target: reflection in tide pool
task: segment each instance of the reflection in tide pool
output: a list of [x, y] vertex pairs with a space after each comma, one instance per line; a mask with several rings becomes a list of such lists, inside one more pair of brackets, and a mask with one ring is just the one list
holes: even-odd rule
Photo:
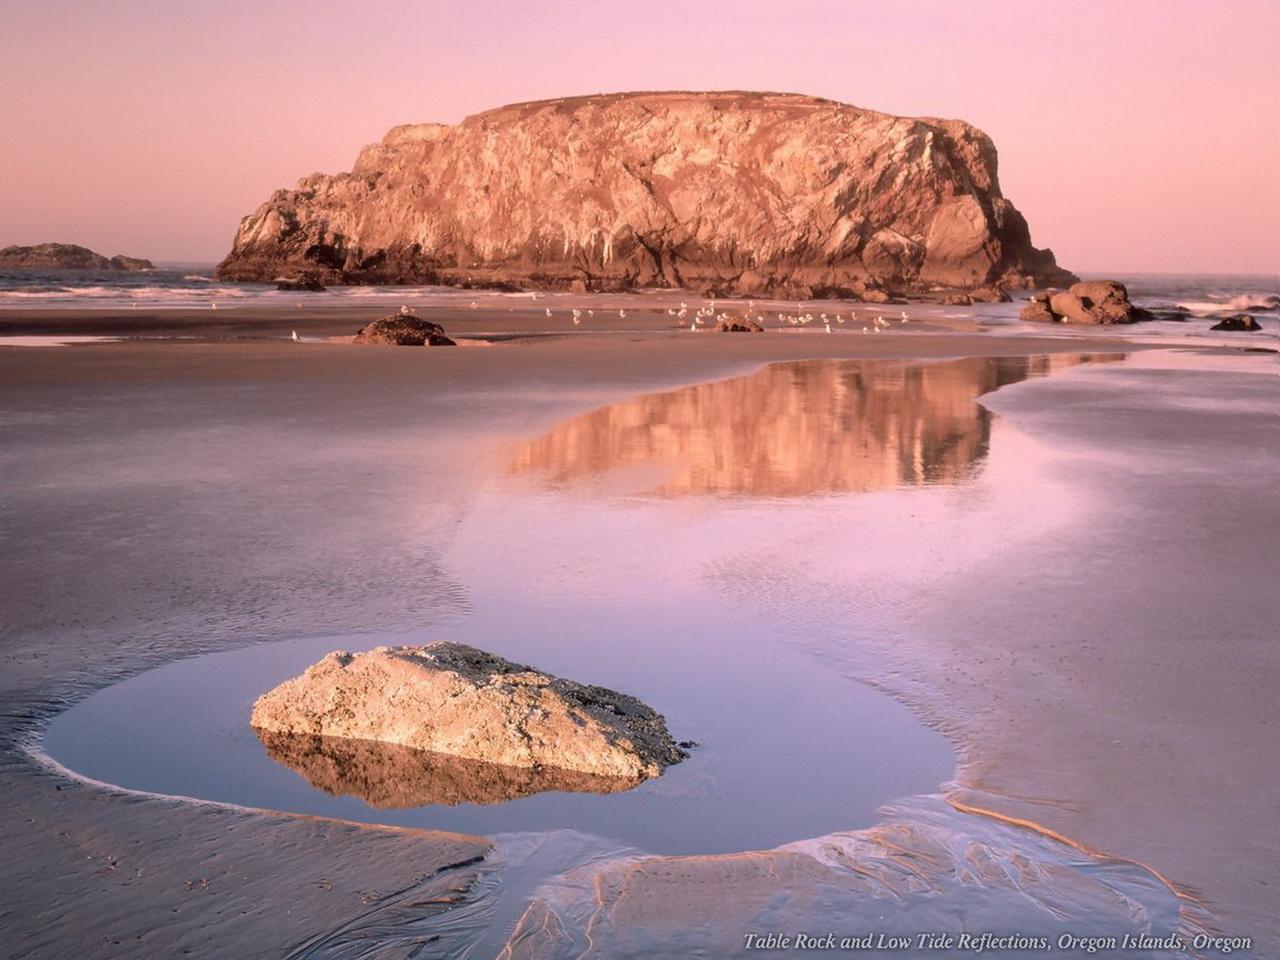
[[541, 473], [553, 486], [636, 466], [668, 464], [669, 472], [650, 492], [664, 497], [711, 493], [782, 497], [861, 492], [911, 485], [965, 482], [988, 450], [991, 416], [976, 400], [1001, 386], [1085, 363], [1119, 360], [1121, 355], [1064, 354], [1032, 357], [968, 358], [932, 363], [896, 361], [808, 361], [772, 364], [751, 375], [642, 396], [577, 416], [518, 448], [511, 465], [512, 473]]
[[281, 733], [254, 728], [270, 759], [298, 771], [311, 785], [331, 795], [358, 797], [374, 808], [409, 808], [435, 804], [454, 806], [464, 803], [496, 804], [544, 792], [612, 794], [637, 786], [642, 779], [603, 776], [549, 767], [520, 768], [415, 749], [397, 744], [337, 737]]

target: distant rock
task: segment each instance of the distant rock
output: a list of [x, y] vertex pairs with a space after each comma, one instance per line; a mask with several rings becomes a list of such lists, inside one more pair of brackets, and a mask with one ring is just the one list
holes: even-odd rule
[[725, 317], [719, 320], [714, 328], [716, 332], [764, 332], [764, 326], [754, 319]]
[[978, 287], [966, 293], [954, 293], [944, 296], [940, 302], [944, 305], [960, 306], [978, 303], [986, 303], [1009, 302], [1013, 299], [1002, 287]]
[[233, 280], [262, 280], [284, 273], [315, 273], [324, 283], [439, 283], [459, 286], [600, 291], [672, 286], [714, 295], [879, 298], [932, 288], [1023, 287], [1072, 282], [1050, 252], [1033, 247], [1027, 222], [999, 190], [996, 149], [988, 136], [963, 121], [901, 117], [802, 95], [745, 92], [603, 94], [512, 105], [469, 117], [457, 125], [423, 124], [397, 127], [360, 153], [350, 173], [310, 176], [275, 194], [243, 220], [217, 276]]
[[82, 246], [57, 243], [44, 243], [30, 246], [10, 246], [0, 250], [0, 269], [49, 270], [141, 271], [154, 269], [154, 264], [149, 260], [119, 255], [109, 258]]
[[147, 259], [116, 255], [110, 259], [110, 268], [114, 270], [137, 272], [151, 270], [155, 269], [154, 264]]
[[1246, 314], [1240, 314], [1222, 319], [1209, 328], [1214, 331], [1243, 332], [1254, 332], [1261, 331], [1262, 327], [1252, 315]]
[[1034, 295], [1019, 313], [1023, 321], [1097, 325], [1127, 324], [1154, 319], [1150, 312], [1131, 303], [1125, 286], [1116, 280], [1080, 282], [1072, 285], [1069, 290], [1040, 292]]
[[455, 346], [455, 341], [446, 336], [442, 325], [422, 319], [411, 313], [402, 312], [374, 320], [359, 330], [354, 339], [354, 343], [367, 344], [408, 346]]
[[638, 779], [655, 776], [686, 756], [669, 735], [662, 716], [631, 696], [555, 677], [462, 644], [439, 642], [423, 646], [380, 647], [366, 653], [332, 652], [295, 679], [284, 682], [258, 699], [253, 708], [251, 722], [256, 730], [278, 734], [349, 738], [382, 742], [485, 763], [528, 769], [551, 768], [609, 778]]
[[327, 289], [324, 284], [314, 277], [305, 275], [293, 277], [278, 277], [273, 280], [278, 290], [293, 292], [323, 292]]

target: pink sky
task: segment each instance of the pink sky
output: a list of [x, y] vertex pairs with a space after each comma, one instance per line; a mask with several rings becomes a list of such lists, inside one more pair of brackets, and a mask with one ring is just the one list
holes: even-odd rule
[[1280, 3], [1275, 0], [1078, 0], [1070, 3], [889, 0], [834, 2], [554, 2], [222, 2], [18, 0], [0, 18], [0, 245], [56, 240], [161, 260], [214, 261], [227, 252], [239, 218], [305, 173], [348, 170], [359, 148], [399, 122], [450, 121], [504, 103], [582, 93], [643, 89], [758, 89], [810, 93], [898, 114], [960, 117], [988, 131], [999, 147], [1003, 190], [1029, 218], [1034, 240], [1074, 270], [1272, 272], [1280, 270]]

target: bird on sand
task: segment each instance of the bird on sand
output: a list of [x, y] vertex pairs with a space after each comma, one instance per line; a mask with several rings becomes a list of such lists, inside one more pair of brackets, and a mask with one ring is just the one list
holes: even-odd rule
[[291, 338], [293, 342], [300, 342], [300, 338], [298, 332], [294, 329], [291, 334]]

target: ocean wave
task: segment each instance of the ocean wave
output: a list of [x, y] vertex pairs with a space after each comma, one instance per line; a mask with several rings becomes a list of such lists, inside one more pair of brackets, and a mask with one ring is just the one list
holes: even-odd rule
[[1225, 300], [1192, 300], [1178, 301], [1176, 305], [1190, 311], [1194, 314], [1207, 314], [1253, 310], [1275, 310], [1280, 308], [1280, 297], [1273, 295], [1266, 296], [1251, 294], [1240, 294]]

